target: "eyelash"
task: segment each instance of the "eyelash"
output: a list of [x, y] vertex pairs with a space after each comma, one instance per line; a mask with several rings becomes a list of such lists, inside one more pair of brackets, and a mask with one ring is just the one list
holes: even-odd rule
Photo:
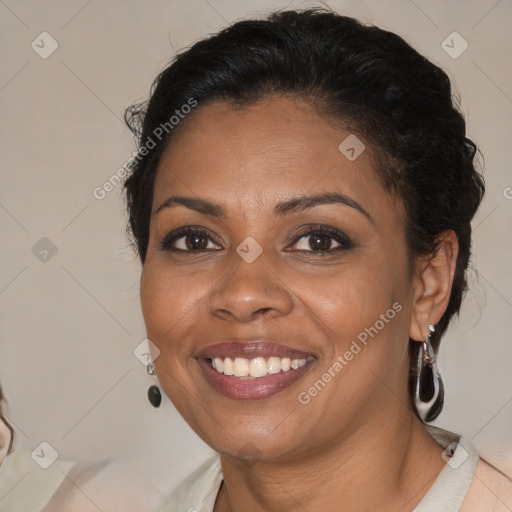
[[293, 238], [293, 244], [298, 243], [303, 238], [310, 237], [314, 235], [323, 236], [327, 236], [340, 244], [338, 247], [332, 248], [325, 251], [303, 250], [298, 250], [301, 252], [309, 252], [315, 254], [329, 254], [334, 252], [351, 248], [352, 244], [349, 238], [342, 232], [337, 229], [321, 224], [314, 227], [309, 226]]
[[[330, 254], [336, 251], [350, 249], [352, 246], [350, 239], [342, 232], [334, 228], [324, 225], [318, 225], [314, 227], [310, 226], [293, 238], [292, 245], [296, 244], [303, 238], [314, 235], [321, 236], [326, 235], [340, 244], [340, 246], [323, 251], [305, 250], [299, 248], [298, 252], [306, 252], [314, 254]], [[217, 244], [220, 245], [209, 232], [201, 228], [197, 228], [190, 226], [186, 226], [173, 231], [165, 236], [159, 245], [160, 249], [165, 252], [186, 253], [199, 253], [212, 251], [210, 249], [190, 250], [178, 249], [172, 246], [176, 241], [189, 235], [200, 235]]]

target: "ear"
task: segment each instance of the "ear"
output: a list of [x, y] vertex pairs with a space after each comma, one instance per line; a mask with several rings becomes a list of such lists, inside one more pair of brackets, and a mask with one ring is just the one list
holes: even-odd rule
[[445, 312], [449, 302], [456, 265], [458, 250], [458, 241], [454, 230], [448, 230], [441, 233], [435, 254], [430, 255], [426, 258], [418, 260], [413, 281], [413, 300], [411, 316], [410, 338], [419, 341], [424, 341], [429, 332], [427, 324], [437, 324]]

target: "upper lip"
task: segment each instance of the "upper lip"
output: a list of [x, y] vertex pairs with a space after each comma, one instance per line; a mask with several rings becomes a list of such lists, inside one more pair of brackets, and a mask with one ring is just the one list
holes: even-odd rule
[[228, 357], [232, 359], [237, 357], [241, 358], [252, 359], [259, 357], [267, 358], [272, 357], [277, 357], [295, 359], [305, 359], [313, 354], [285, 346], [265, 339], [238, 340], [234, 341], [228, 340], [212, 344], [198, 351], [195, 358], [213, 359], [217, 357], [221, 358]]

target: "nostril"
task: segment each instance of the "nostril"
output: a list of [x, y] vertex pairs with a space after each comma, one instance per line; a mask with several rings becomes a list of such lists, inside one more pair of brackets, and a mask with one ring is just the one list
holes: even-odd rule
[[274, 309], [270, 307], [265, 307], [267, 308], [261, 308], [253, 313], [253, 316], [256, 317], [259, 315], [264, 316], [268, 313]]

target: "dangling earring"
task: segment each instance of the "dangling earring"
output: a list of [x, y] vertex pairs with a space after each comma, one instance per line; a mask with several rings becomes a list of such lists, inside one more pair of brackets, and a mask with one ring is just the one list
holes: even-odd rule
[[437, 365], [435, 355], [430, 339], [431, 333], [435, 332], [434, 325], [428, 324], [429, 332], [420, 348], [418, 356], [416, 374], [417, 377], [415, 391], [415, 403], [417, 411], [424, 422], [429, 422], [436, 418], [438, 414], [438, 410], [435, 406], [444, 396], [444, 386]]
[[[161, 393], [157, 385], [151, 385], [148, 390], [147, 394], [149, 401], [153, 407], [158, 408], [161, 402]], [[156, 375], [155, 367], [153, 363], [147, 364], [147, 373], [152, 376]]]

